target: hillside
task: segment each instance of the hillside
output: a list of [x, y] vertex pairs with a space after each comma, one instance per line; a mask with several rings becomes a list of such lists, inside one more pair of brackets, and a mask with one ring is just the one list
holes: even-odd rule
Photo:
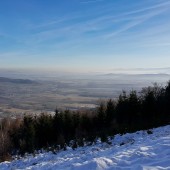
[[67, 148], [67, 151], [62, 151], [58, 153], [54, 154], [50, 152], [42, 152], [38, 154], [34, 157], [31, 155], [29, 155], [24, 158], [10, 162], [4, 162], [0, 164], [0, 169], [3, 170], [17, 169], [52, 170], [52, 169], [57, 170], [105, 170], [103, 169], [114, 170], [134, 169], [140, 170], [144, 169], [145, 170], [151, 169], [160, 170], [166, 170], [170, 169], [170, 125], [162, 127], [153, 129], [149, 131], [139, 131], [135, 133], [122, 135], [116, 135], [111, 141], [110, 139], [111, 145], [104, 143], [103, 144], [99, 141], [94, 146], [88, 146], [80, 148], [73, 150], [71, 148]]
[[0, 77], [0, 83], [9, 83], [22, 84], [33, 84], [37, 82], [27, 79], [13, 79], [4, 77]]

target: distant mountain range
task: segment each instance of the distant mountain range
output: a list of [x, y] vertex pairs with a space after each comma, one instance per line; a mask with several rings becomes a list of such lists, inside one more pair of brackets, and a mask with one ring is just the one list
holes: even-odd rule
[[13, 79], [4, 77], [0, 77], [0, 83], [5, 83], [3, 82], [7, 83], [11, 83], [22, 84], [34, 84], [38, 82], [27, 79]]
[[153, 74], [131, 74], [119, 73], [121, 74], [115, 73], [109, 73], [102, 76], [126, 76], [124, 75], [129, 76], [139, 76], [140, 77], [149, 76], [153, 77], [154, 76], [170, 76], [170, 74], [163, 73]]

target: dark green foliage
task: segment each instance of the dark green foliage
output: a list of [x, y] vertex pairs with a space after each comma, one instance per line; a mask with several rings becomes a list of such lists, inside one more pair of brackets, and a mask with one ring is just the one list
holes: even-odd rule
[[165, 89], [165, 102], [164, 100], [165, 104], [165, 108], [166, 108], [164, 112], [162, 113], [165, 115], [162, 115], [163, 120], [166, 116], [167, 120], [166, 118], [167, 121], [165, 122], [168, 123], [170, 122], [170, 81], [169, 81]]
[[114, 119], [116, 119], [115, 108], [115, 102], [111, 99], [110, 98], [107, 102], [106, 111], [106, 119], [107, 125], [109, 128]]
[[35, 148], [35, 127], [34, 120], [33, 118], [29, 116], [25, 116], [23, 120], [23, 123], [21, 127], [20, 136], [19, 145], [22, 153], [23, 153], [27, 150], [29, 152], [33, 152]]
[[97, 125], [96, 123], [97, 127], [97, 128], [102, 130], [106, 125], [106, 110], [105, 103], [103, 102], [101, 102], [99, 106], [98, 108], [97, 106], [97, 120], [96, 118], [97, 122], [96, 121]]
[[53, 120], [51, 115], [48, 115], [43, 113], [40, 117], [36, 118], [35, 116], [34, 119], [34, 125], [36, 136], [36, 146], [41, 147], [45, 147], [43, 146], [48, 147], [50, 143], [51, 144], [52, 144], [54, 140], [53, 139], [53, 127], [52, 120]]

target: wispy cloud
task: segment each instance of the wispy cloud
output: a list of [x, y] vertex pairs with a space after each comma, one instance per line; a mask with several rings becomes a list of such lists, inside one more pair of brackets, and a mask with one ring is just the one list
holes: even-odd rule
[[[39, 32], [32, 34], [31, 38], [32, 37], [35, 37], [35, 42], [41, 42], [45, 41], [49, 39], [52, 39], [64, 37], [67, 39], [75, 37], [83, 36], [86, 32], [93, 31], [93, 33], [98, 33], [96, 32], [104, 31], [104, 37], [107, 38], [115, 36], [132, 28], [139, 25], [152, 18], [164, 12], [169, 9], [170, 5], [170, 2], [164, 2], [166, 3], [162, 3], [151, 6], [146, 8], [138, 9], [115, 16], [115, 15], [110, 13], [103, 16], [99, 15], [100, 16], [88, 18], [87, 20], [85, 17], [83, 22], [81, 18], [85, 16], [77, 15], [77, 21], [75, 21], [73, 16], [72, 18], [68, 17], [61, 18], [57, 20], [50, 21], [47, 23], [42, 23], [35, 27], [36, 29], [40, 29]], [[122, 22], [124, 24], [120, 27], [116, 28], [113, 26], [117, 24]], [[111, 26], [115, 30], [110, 29]], [[99, 36], [100, 37], [101, 36], [97, 34], [97, 36]]]
[[[122, 57], [128, 47], [134, 48], [157, 47], [168, 47], [170, 43], [168, 34], [170, 34], [170, 25], [166, 18], [164, 22], [164, 17], [170, 16], [170, 1], [162, 1], [158, 0], [146, 2], [134, 2], [134, 4], [130, 6], [122, 6], [119, 4], [119, 9], [115, 6], [116, 2], [109, 0], [101, 0], [79, 1], [75, 0], [81, 7], [67, 14], [48, 16], [39, 20], [29, 21], [27, 23], [23, 21], [22, 27], [19, 27], [23, 34], [17, 34], [13, 37], [19, 45], [20, 53], [0, 54], [1, 59], [2, 58], [13, 56], [17, 58], [24, 56], [24, 52], [28, 54], [26, 57], [32, 56], [30, 57], [45, 56], [51, 57], [75, 55], [80, 56], [89, 56], [93, 57], [102, 56], [107, 56], [110, 52], [110, 56], [116, 55], [116, 52], [121, 54]], [[96, 3], [103, 1], [105, 3]], [[153, 19], [158, 18], [157, 21]]]
[[[123, 14], [124, 17], [123, 20], [128, 20], [128, 23], [125, 23], [122, 27], [117, 30], [112, 32], [113, 33], [110, 33], [105, 36], [106, 38], [110, 38], [119, 34], [128, 30], [145, 22], [154, 17], [159, 15], [160, 14], [165, 12], [170, 9], [170, 4], [170, 3], [165, 3], [157, 5], [156, 5], [152, 7], [148, 8], [146, 8], [138, 10], [132, 11], [129, 13]], [[134, 16], [134, 14], [139, 14], [136, 16]], [[146, 14], [144, 13], [142, 12], [146, 12]], [[169, 6], [167, 6], [168, 4]]]
[[83, 0], [79, 2], [82, 3], [93, 3], [98, 2], [105, 1], [107, 0]]

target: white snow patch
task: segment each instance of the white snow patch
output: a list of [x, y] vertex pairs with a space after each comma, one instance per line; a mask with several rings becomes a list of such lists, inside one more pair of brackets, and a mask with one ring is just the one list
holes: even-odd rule
[[139, 131], [135, 133], [128, 133], [124, 135], [116, 135], [111, 141], [111, 145], [104, 143], [103, 144], [99, 142], [94, 146], [88, 146], [79, 148], [75, 150], [68, 149], [67, 151], [62, 151], [57, 154], [54, 154], [50, 152], [38, 154], [34, 157], [30, 155], [24, 158], [10, 162], [4, 162], [0, 163], [0, 170], [106, 170], [144, 170], [170, 170], [170, 125], [158, 128], [152, 130], [153, 134], [147, 134], [147, 131]]

